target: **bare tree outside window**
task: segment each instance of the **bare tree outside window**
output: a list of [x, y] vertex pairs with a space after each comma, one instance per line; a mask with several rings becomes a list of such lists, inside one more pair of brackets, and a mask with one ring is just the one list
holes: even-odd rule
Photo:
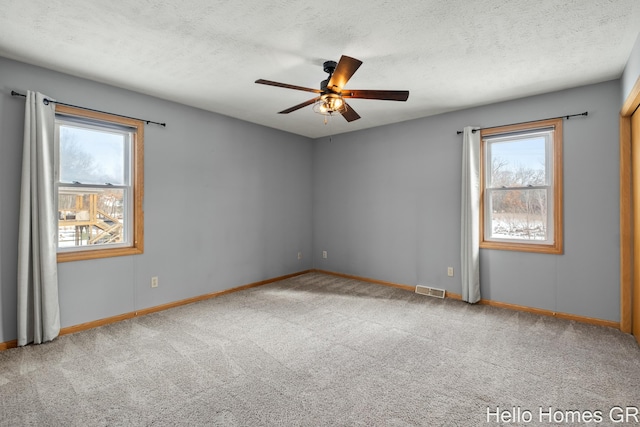
[[542, 189], [533, 189], [532, 186], [545, 186], [545, 174], [544, 165], [540, 168], [527, 167], [521, 163], [514, 165], [510, 164], [508, 160], [498, 157], [493, 157], [491, 168], [491, 180], [492, 186], [498, 188], [493, 191], [491, 200], [492, 218], [492, 237], [545, 240], [547, 235], [547, 192]]

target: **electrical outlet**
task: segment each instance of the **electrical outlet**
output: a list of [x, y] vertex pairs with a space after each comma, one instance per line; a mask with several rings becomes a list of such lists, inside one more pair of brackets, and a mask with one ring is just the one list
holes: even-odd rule
[[453, 277], [454, 275], [454, 271], [453, 267], [448, 267], [447, 272], [447, 273], [449, 277]]
[[151, 278], [151, 287], [154, 288], [158, 287], [158, 278], [159, 277], [155, 276]]
[[323, 250], [322, 253], [322, 257], [323, 259], [327, 259], [328, 258], [328, 254], [326, 250]]
[[298, 260], [302, 259], [303, 257], [303, 253], [300, 251], [299, 251], [297, 256]]

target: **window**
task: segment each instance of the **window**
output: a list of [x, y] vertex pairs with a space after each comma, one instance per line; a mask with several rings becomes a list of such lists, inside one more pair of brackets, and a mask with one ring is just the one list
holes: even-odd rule
[[70, 261], [136, 254], [143, 253], [143, 122], [136, 120], [60, 105], [56, 105], [55, 133], [56, 161], [55, 172], [58, 216], [58, 233], [57, 238], [58, 262]]
[[480, 247], [485, 248], [559, 254], [563, 252], [562, 213], [562, 119], [553, 119], [538, 122], [481, 130], [481, 212]]

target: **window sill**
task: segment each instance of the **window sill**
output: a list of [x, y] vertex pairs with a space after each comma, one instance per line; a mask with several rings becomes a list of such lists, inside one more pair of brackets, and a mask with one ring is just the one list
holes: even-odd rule
[[563, 247], [561, 242], [551, 245], [508, 242], [484, 241], [480, 243], [480, 249], [485, 249], [504, 250], [526, 252], [550, 254], [558, 255], [563, 254]]
[[101, 249], [85, 251], [79, 251], [59, 253], [57, 255], [57, 262], [60, 263], [84, 260], [99, 259], [104, 258], [135, 255], [144, 253], [141, 247], [127, 247], [125, 248]]

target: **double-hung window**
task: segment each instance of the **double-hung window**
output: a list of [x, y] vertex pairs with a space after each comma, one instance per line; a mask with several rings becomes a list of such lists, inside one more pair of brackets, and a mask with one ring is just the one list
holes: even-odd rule
[[481, 247], [486, 248], [560, 254], [563, 250], [562, 225], [562, 119], [554, 119], [530, 123], [481, 130], [481, 189]]
[[56, 108], [55, 130], [56, 164], [55, 170], [58, 226], [57, 241], [59, 262], [143, 253], [143, 222], [142, 207], [143, 185], [143, 122], [136, 120], [59, 105]]

